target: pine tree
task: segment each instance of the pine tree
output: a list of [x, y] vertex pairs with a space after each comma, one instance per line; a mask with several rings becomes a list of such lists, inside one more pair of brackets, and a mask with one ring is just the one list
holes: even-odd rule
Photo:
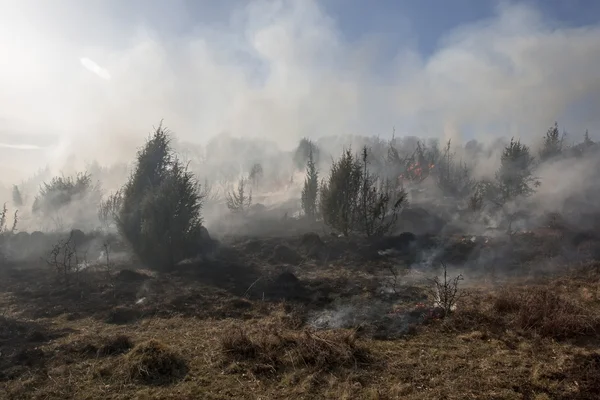
[[118, 227], [122, 235], [130, 244], [136, 254], [148, 267], [161, 270], [170, 269], [182, 260], [196, 256], [203, 237], [201, 210], [203, 200], [199, 185], [193, 175], [175, 156], [170, 145], [171, 141], [169, 132], [163, 128], [161, 124], [137, 155], [137, 164], [133, 174], [123, 188], [123, 197], [117, 220]]
[[247, 184], [246, 179], [243, 178], [239, 180], [237, 191], [232, 191], [227, 194], [226, 202], [227, 206], [232, 212], [236, 213], [245, 214], [251, 205], [252, 201], [252, 191], [246, 191]]
[[501, 165], [496, 175], [498, 194], [497, 201], [502, 204], [519, 197], [525, 197], [529, 196], [535, 192], [535, 187], [539, 186], [539, 182], [533, 175], [533, 171], [535, 160], [531, 154], [529, 148], [513, 138], [512, 137], [509, 144], [504, 150], [501, 156]]
[[341, 233], [345, 236], [349, 236], [355, 229], [358, 196], [361, 189], [361, 182], [362, 168], [360, 163], [353, 155], [351, 149], [347, 149], [342, 155], [339, 160], [333, 162], [329, 176], [321, 185], [320, 200], [321, 214], [326, 225]]
[[553, 127], [549, 128], [544, 138], [543, 146], [540, 152], [540, 160], [545, 161], [554, 158], [558, 156], [562, 153], [563, 147], [563, 139], [560, 135], [557, 122], [556, 121]]
[[312, 148], [312, 146], [309, 151], [308, 159], [306, 169], [306, 176], [301, 199], [303, 212], [310, 220], [315, 220], [317, 216], [317, 207], [318, 185], [318, 171], [315, 164]]

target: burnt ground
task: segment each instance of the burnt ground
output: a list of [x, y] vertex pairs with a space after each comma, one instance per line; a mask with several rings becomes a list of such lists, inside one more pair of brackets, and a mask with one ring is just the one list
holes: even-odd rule
[[[184, 263], [169, 273], [158, 274], [123, 263], [106, 269], [90, 267], [71, 276], [68, 286], [45, 262], [29, 260], [0, 268], [0, 393], [10, 399], [149, 399], [312, 398], [385, 399], [593, 399], [600, 394], [600, 354], [596, 337], [600, 327], [599, 240], [592, 234], [574, 234], [550, 228], [494, 238], [458, 235], [446, 237], [405, 234], [378, 240], [340, 238], [312, 233], [282, 238], [230, 237], [223, 241], [214, 259]], [[464, 275], [459, 287], [467, 296], [461, 298], [454, 313], [445, 318], [432, 300], [430, 278], [440, 275], [440, 262], [447, 264], [449, 276]]]

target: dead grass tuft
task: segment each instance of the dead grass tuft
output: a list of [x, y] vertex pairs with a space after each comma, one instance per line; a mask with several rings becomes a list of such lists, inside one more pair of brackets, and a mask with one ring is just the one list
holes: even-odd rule
[[113, 337], [107, 338], [97, 351], [97, 355], [100, 357], [112, 356], [126, 353], [135, 346], [129, 337], [125, 335], [119, 335]]
[[368, 350], [357, 344], [355, 334], [345, 331], [330, 331], [315, 333], [307, 330], [302, 332], [280, 332], [276, 331], [259, 333], [251, 336], [243, 330], [236, 330], [223, 337], [221, 341], [221, 349], [223, 354], [228, 361], [251, 362], [255, 365], [250, 367], [256, 372], [256, 367], [262, 371], [278, 372], [287, 368], [310, 367], [320, 371], [330, 371], [340, 367], [354, 367], [370, 363], [371, 358]]
[[600, 326], [600, 318], [588, 308], [574, 300], [568, 299], [560, 295], [551, 287], [541, 287], [539, 288], [532, 288], [519, 294], [509, 291], [502, 291], [495, 300], [493, 309], [502, 314], [513, 314], [512, 323], [518, 328], [528, 331], [534, 331], [542, 336], [558, 339], [564, 339], [590, 335], [594, 335]]
[[153, 385], [164, 385], [172, 383], [183, 378], [187, 373], [188, 369], [187, 364], [183, 358], [176, 352], [160, 341], [153, 339], [139, 344], [126, 356], [125, 365], [130, 379], [143, 383]]

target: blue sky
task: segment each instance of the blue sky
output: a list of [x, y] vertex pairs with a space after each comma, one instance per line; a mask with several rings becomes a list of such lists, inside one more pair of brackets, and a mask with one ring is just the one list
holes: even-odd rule
[[[352, 41], [359, 40], [366, 35], [380, 34], [386, 35], [392, 47], [394, 37], [409, 34], [424, 54], [431, 54], [438, 46], [439, 39], [458, 26], [494, 17], [499, 0], [321, 0], [320, 4], [325, 12], [335, 21], [347, 40]], [[114, 25], [123, 29], [143, 23], [153, 26], [165, 36], [189, 34], [197, 25], [223, 27], [230, 23], [232, 12], [248, 3], [246, 0], [131, 0], [127, 1], [113, 0], [90, 0], [85, 7], [92, 10], [103, 9], [109, 4], [107, 15]], [[504, 3], [526, 4], [536, 7], [546, 18], [564, 26], [579, 26], [597, 24], [600, 20], [600, 2], [593, 0], [524, 0], [520, 1], [504, 1]], [[93, 41], [101, 41], [106, 38], [107, 28], [101, 26], [84, 31], [77, 24], [73, 24], [74, 32]], [[75, 4], [73, 0], [56, 0], [70, 6]]]

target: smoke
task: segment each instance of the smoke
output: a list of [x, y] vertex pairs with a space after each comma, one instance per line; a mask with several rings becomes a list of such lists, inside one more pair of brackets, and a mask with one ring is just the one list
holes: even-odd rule
[[[598, 126], [596, 107], [589, 104], [600, 87], [595, 66], [600, 62], [600, 31], [598, 26], [575, 28], [561, 26], [544, 18], [541, 12], [530, 6], [500, 3], [493, 18], [455, 28], [443, 38], [434, 54], [423, 55], [409, 43], [402, 43], [394, 54], [381, 54], [375, 40], [350, 41], [318, 1], [253, 1], [229, 10], [221, 24], [193, 24], [182, 2], [148, 3], [133, 2], [124, 8], [114, 1], [96, 2], [91, 5], [65, 0], [51, 3], [40, 1], [4, 2], [0, 36], [3, 62], [0, 68], [0, 118], [19, 128], [24, 145], [37, 146], [27, 141], [30, 135], [57, 134], [56, 149], [27, 163], [64, 163], [67, 155], [74, 153], [81, 159], [97, 159], [101, 164], [130, 160], [142, 140], [162, 117], [180, 139], [202, 143], [223, 132], [243, 137], [268, 139], [288, 148], [300, 138], [352, 134], [390, 135], [394, 125], [398, 135], [411, 134], [465, 141], [476, 136], [481, 141], [513, 135], [532, 140], [541, 135], [556, 118], [576, 133]], [[163, 16], [161, 25], [152, 25], [143, 19], [150, 12]], [[587, 105], [573, 112], [573, 107], [588, 101]], [[190, 29], [176, 29], [180, 22]], [[7, 171], [15, 165], [2, 165]]]

